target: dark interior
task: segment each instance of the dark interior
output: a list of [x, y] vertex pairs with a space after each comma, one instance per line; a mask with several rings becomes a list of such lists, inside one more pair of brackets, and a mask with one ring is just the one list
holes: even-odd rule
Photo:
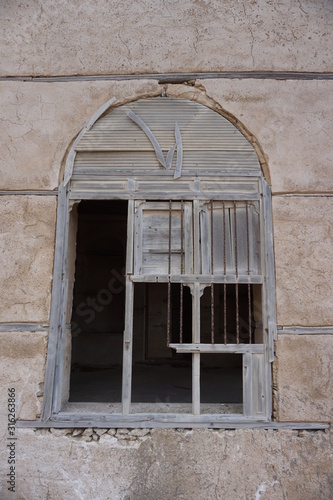
[[[70, 386], [70, 402], [121, 402], [123, 340], [125, 305], [125, 291], [124, 276], [126, 249], [127, 219], [127, 201], [84, 201], [78, 205], [78, 219], [77, 249], [72, 319], [72, 356]], [[167, 283], [136, 283], [134, 298], [134, 324], [132, 398], [132, 403], [192, 403], [192, 354], [178, 354], [167, 346], [166, 336], [167, 324]], [[233, 354], [201, 354], [201, 403], [242, 403], [242, 356]], [[171, 284], [171, 342], [179, 343], [180, 321], [180, 284]], [[183, 286], [183, 343], [192, 342], [192, 297], [189, 287]], [[204, 291], [201, 301], [201, 342], [210, 342], [211, 317], [210, 312], [210, 287]], [[223, 285], [214, 285], [216, 342], [220, 342], [223, 325]], [[234, 312], [232, 308], [235, 287], [228, 284], [228, 331], [232, 333], [235, 327], [233, 323]], [[247, 285], [244, 290], [240, 289], [240, 313], [245, 317], [243, 325], [246, 331], [247, 299]]]

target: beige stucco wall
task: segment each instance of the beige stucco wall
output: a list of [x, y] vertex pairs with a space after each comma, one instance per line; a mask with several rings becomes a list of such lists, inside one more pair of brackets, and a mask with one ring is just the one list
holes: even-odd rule
[[[295, 500], [330, 499], [332, 495], [330, 447], [332, 443], [330, 434], [324, 431], [315, 432], [244, 430], [192, 430], [158, 429], [149, 431], [139, 430], [131, 431], [121, 430], [102, 435], [97, 442], [88, 435], [93, 433], [89, 429], [84, 437], [65, 435], [68, 431], [35, 431], [26, 429], [19, 432], [19, 453], [17, 498], [33, 500], [58, 499], [66, 500], [77, 499], [126, 500], [223, 499], [280, 500], [284, 498]], [[94, 438], [98, 440], [98, 435], [94, 433]]]
[[[331, 110], [333, 106], [333, 81], [220, 80], [197, 80], [195, 87], [184, 85], [167, 85], [167, 95], [197, 100], [237, 119], [239, 127], [254, 140], [263, 153], [262, 162], [266, 163], [274, 193], [333, 191], [333, 177], [331, 173], [331, 147], [329, 139], [333, 134], [333, 123]], [[44, 83], [38, 82], [0, 82], [0, 94], [3, 100], [0, 124], [0, 166], [1, 180], [0, 189], [54, 189], [58, 186], [60, 170], [70, 145], [86, 122], [101, 105], [114, 96], [119, 104], [131, 100], [160, 94], [163, 88], [155, 81], [141, 81]]]
[[1, 404], [0, 416], [1, 422], [0, 421], [1, 436], [5, 434], [7, 419], [7, 389], [14, 387], [16, 395], [16, 415], [17, 419], [35, 420], [37, 415], [40, 415], [43, 389], [47, 342], [47, 331], [27, 331], [25, 332], [0, 332], [0, 336], [1, 352], [0, 356], [1, 374], [1, 385], [2, 389], [0, 398]]
[[315, 421], [330, 422], [333, 414], [333, 335], [286, 335], [280, 334], [276, 346], [276, 359], [274, 365], [274, 383], [277, 388], [275, 401], [276, 415], [278, 421]]
[[286, 193], [293, 192], [300, 193], [328, 191], [332, 192], [333, 188], [332, 165], [332, 154], [329, 137], [333, 134], [332, 110], [333, 104], [333, 81], [318, 81], [236, 80], [204, 80], [202, 83], [207, 94], [222, 105], [229, 112], [236, 116], [251, 132], [257, 139], [265, 154], [270, 174], [273, 193]]
[[236, 0], [225, 2], [217, 0], [207, 1], [143, 0], [124, 3], [117, 1], [96, 0], [93, 5], [89, 0], [70, 2], [60, 0], [55, 10], [53, 1], [38, 0], [32, 4], [14, 1], [1, 3], [0, 11], [3, 27], [3, 35], [1, 39], [2, 75], [68, 75], [184, 72], [195, 71], [266, 70], [311, 71], [333, 71], [332, 54], [333, 7], [330, 0], [312, 0], [305, 2], [294, 0], [243, 2]]
[[118, 82], [32, 83], [12, 82], [0, 82], [1, 107], [0, 130], [0, 189], [14, 189], [23, 190], [32, 189], [53, 190], [58, 187], [60, 180], [60, 172], [71, 144], [87, 121], [101, 105], [114, 96], [121, 102], [151, 95], [156, 95], [160, 90], [156, 82], [146, 81], [128, 82]]
[[53, 268], [55, 233], [56, 209], [57, 200], [55, 196], [5, 196], [0, 196], [0, 248], [3, 264], [0, 268], [1, 296], [0, 300], [1, 322], [17, 322], [48, 323], [51, 298], [51, 288]]
[[289, 197], [273, 196], [273, 214], [276, 272], [277, 320], [279, 325], [322, 326], [329, 326], [333, 324], [333, 285], [332, 281], [333, 247], [333, 198], [325, 196]]

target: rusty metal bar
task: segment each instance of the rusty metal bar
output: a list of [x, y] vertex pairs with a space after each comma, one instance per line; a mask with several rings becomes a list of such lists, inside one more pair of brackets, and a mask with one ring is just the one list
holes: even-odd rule
[[[225, 210], [225, 203], [223, 200], [223, 243], [224, 263], [224, 275], [226, 275], [226, 231]], [[224, 344], [227, 344], [227, 320], [226, 313], [227, 315], [226, 299], [227, 297], [226, 292], [227, 286], [225, 282], [224, 285]]]
[[171, 313], [171, 283], [170, 279], [171, 269], [171, 246], [172, 212], [172, 202], [173, 201], [169, 200], [169, 234], [168, 261], [168, 286], [167, 309], [167, 346], [169, 346], [170, 342], [170, 333]]
[[[212, 282], [211, 285], [211, 343], [214, 344], [215, 331], [214, 314], [214, 282]], [[213, 218], [213, 202], [212, 199], [210, 203], [211, 211], [211, 273], [213, 276], [214, 272], [214, 253], [213, 249], [214, 241]]]
[[[247, 267], [248, 275], [250, 275], [250, 254], [249, 233], [249, 219], [248, 206], [248, 202], [246, 202], [246, 219], [247, 241]], [[248, 282], [248, 322], [249, 340], [250, 345], [252, 342], [252, 335], [251, 314], [251, 286]]]
[[236, 297], [236, 343], [239, 344], [239, 300], [238, 279], [238, 263], [237, 242], [237, 218], [236, 207], [236, 203], [234, 200], [234, 225], [235, 247], [235, 265], [236, 283], [235, 287]]
[[[181, 241], [181, 275], [184, 274], [184, 246], [183, 242], [184, 232], [184, 224], [183, 220], [184, 216], [184, 211], [183, 200], [181, 200], [181, 233], [180, 237]], [[183, 282], [181, 282], [180, 285], [180, 343], [184, 342], [183, 341]]]

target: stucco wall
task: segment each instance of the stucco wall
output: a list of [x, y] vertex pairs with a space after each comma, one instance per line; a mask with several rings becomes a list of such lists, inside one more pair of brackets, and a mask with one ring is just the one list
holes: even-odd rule
[[200, 71], [251, 70], [332, 71], [332, 20], [333, 8], [330, 0], [312, 0], [305, 2], [295, 0], [243, 2], [238, 0], [223, 2], [216, 0], [157, 0], [153, 2], [145, 0], [124, 3], [117, 1], [97, 0], [93, 4], [87, 0], [68, 2], [64, 0], [58, 2], [56, 12], [52, 1], [38, 0], [32, 5], [14, 0], [1, 3], [0, 13], [4, 30], [1, 42], [2, 70], [3, 75], [62, 75], [154, 73]]
[[330, 451], [331, 435], [321, 430], [316, 433], [291, 431], [231, 430], [156, 430], [112, 431], [103, 435], [93, 434], [96, 441], [90, 436], [91, 430], [86, 430], [86, 435], [73, 437], [67, 430], [37, 431], [21, 430], [19, 436], [21, 442], [17, 498], [38, 500], [55, 499], [153, 500], [196, 499], [255, 499], [280, 500], [284, 498], [295, 500], [330, 499], [332, 494]]
[[[17, 488], [15, 495], [7, 490], [7, 387], [16, 387], [17, 419], [35, 420], [41, 410], [49, 322], [57, 203], [55, 194], [49, 193], [58, 187], [70, 145], [91, 115], [113, 95], [119, 104], [139, 98], [160, 95], [163, 86], [157, 80], [37, 81], [14, 81], [9, 79], [0, 81], [0, 245], [3, 261], [0, 269], [1, 325], [0, 498], [37, 499], [188, 499], [199, 498], [325, 500], [333, 497], [332, 458], [332, 435], [330, 431], [252, 430], [133, 430], [87, 431], [17, 429]], [[185, 85], [164, 85], [167, 95], [197, 100], [226, 114], [243, 131], [255, 147], [272, 190], [278, 326], [282, 328], [297, 327], [313, 329], [293, 336], [279, 329], [273, 370], [274, 416], [277, 422], [331, 422], [333, 406], [332, 369], [333, 335], [321, 329], [333, 327], [332, 250], [332, 190], [333, 80], [297, 80], [212, 78], [193, 81]], [[20, 3], [15, 1], [1, 3], [0, 16], [2, 28], [0, 77], [130, 74], [165, 72], [230, 71], [332, 71], [333, 9], [331, 0], [309, 1], [208, 2], [204, 1], [133, 2], [127, 5], [115, 2], [59, 2], [56, 10], [53, 2]], [[13, 323], [34, 323], [41, 326], [16, 332]]]

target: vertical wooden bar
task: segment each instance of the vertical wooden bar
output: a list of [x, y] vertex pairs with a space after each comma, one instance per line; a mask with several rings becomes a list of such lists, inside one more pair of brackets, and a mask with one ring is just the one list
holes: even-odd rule
[[[247, 244], [247, 272], [249, 276], [250, 274], [250, 254], [249, 233], [249, 219], [248, 206], [248, 202], [246, 202], [246, 222]], [[252, 335], [251, 314], [251, 286], [249, 282], [248, 284], [248, 323], [249, 341], [250, 345], [252, 341]]]
[[[213, 218], [213, 201], [212, 199], [210, 203], [211, 215], [211, 274], [213, 277], [214, 271], [214, 249], [213, 251], [214, 243], [214, 239]], [[214, 284], [212, 281], [211, 286], [211, 343], [214, 344], [215, 331], [214, 316]]]
[[236, 207], [236, 203], [234, 200], [234, 225], [235, 247], [235, 266], [236, 282], [235, 286], [236, 300], [236, 343], [239, 344], [239, 300], [238, 279], [238, 262], [237, 241], [237, 216]]
[[265, 180], [262, 180], [263, 188], [263, 200], [261, 212], [261, 221], [263, 221], [260, 226], [261, 231], [262, 253], [262, 266], [265, 266], [266, 287], [263, 304], [266, 315], [264, 327], [268, 329], [269, 357], [269, 362], [272, 362], [274, 358], [274, 341], [277, 337], [276, 316], [275, 285], [275, 269], [274, 260], [273, 237], [272, 210], [271, 191], [269, 186]]
[[261, 213], [260, 230], [262, 254], [261, 266], [264, 267], [264, 273], [266, 277], [266, 287], [262, 287], [263, 313], [263, 320], [264, 330], [267, 330], [267, 340], [268, 348], [265, 354], [267, 356], [265, 365], [265, 390], [266, 398], [265, 411], [267, 416], [271, 414], [272, 409], [271, 372], [271, 363], [274, 359], [274, 341], [277, 337], [276, 314], [275, 283], [275, 269], [274, 260], [273, 237], [272, 208], [271, 191], [269, 186], [263, 178], [262, 182], [263, 199], [261, 205]]
[[[226, 276], [226, 230], [225, 209], [225, 203], [223, 200], [223, 241], [224, 267], [224, 276]], [[224, 344], [227, 344], [227, 301], [227, 286], [225, 282], [224, 284]]]
[[[193, 415], [200, 415], [200, 353], [192, 353], [192, 395]], [[193, 343], [200, 343], [200, 284], [196, 282], [193, 286], [193, 291], [192, 326], [192, 339]]]
[[193, 226], [194, 240], [193, 244], [194, 248], [193, 254], [194, 252], [194, 274], [200, 274], [201, 270], [200, 261], [200, 244], [199, 246], [200, 238], [199, 217], [200, 217], [199, 212], [199, 204], [198, 200], [194, 200], [193, 203]]
[[64, 369], [65, 347], [68, 341], [66, 338], [67, 334], [66, 323], [67, 303], [68, 289], [67, 272], [68, 250], [69, 224], [69, 203], [67, 203], [67, 207], [64, 231], [64, 242], [63, 265], [63, 273], [61, 289], [61, 300], [59, 320], [58, 344], [57, 347], [55, 373], [55, 379], [53, 401], [53, 412], [56, 413], [60, 412], [62, 401], [62, 396], [64, 380]]
[[[192, 411], [194, 415], [200, 415], [200, 353], [192, 353]], [[193, 343], [200, 343], [200, 284], [197, 282], [192, 285], [191, 291], [192, 290], [192, 339]], [[200, 209], [198, 200], [193, 200], [193, 215], [194, 237], [194, 272], [196, 275], [200, 274], [200, 239], [199, 216]]]
[[252, 354], [252, 379], [253, 390], [252, 405], [253, 417], [262, 417], [265, 412], [265, 391], [264, 384], [265, 380], [264, 375], [264, 353], [258, 354]]
[[132, 378], [132, 360], [133, 338], [133, 313], [134, 291], [134, 285], [129, 276], [126, 279], [126, 288], [125, 325], [123, 349], [123, 360], [122, 383], [122, 411], [125, 416], [130, 413], [131, 396]]
[[170, 279], [171, 271], [171, 244], [172, 222], [172, 202], [170, 199], [169, 204], [169, 223], [168, 246], [168, 274], [167, 297], [167, 345], [168, 347], [170, 343], [170, 339], [171, 317], [171, 283]]
[[252, 405], [253, 399], [253, 387], [252, 382], [253, 384], [252, 367], [252, 353], [244, 353], [243, 356], [243, 412], [244, 416], [249, 417], [253, 416], [253, 409]]
[[[183, 200], [181, 200], [181, 232], [180, 236], [181, 244], [181, 275], [184, 274], [184, 207]], [[180, 285], [180, 341], [181, 344], [183, 341], [183, 282], [181, 282]]]
[[194, 250], [193, 235], [193, 206], [192, 202], [186, 202], [184, 209], [184, 231], [185, 229], [184, 236], [184, 270], [185, 274], [193, 274], [194, 270], [193, 257]]
[[[143, 229], [142, 225], [143, 213], [143, 206], [142, 202], [135, 202], [134, 207], [133, 224], [133, 233], [135, 233], [135, 240], [134, 238], [135, 246], [135, 259], [133, 263], [133, 248], [132, 253], [131, 274], [134, 268], [134, 274], [137, 275], [142, 274], [143, 262], [143, 254], [142, 250], [143, 246], [142, 242], [143, 238]], [[128, 210], [130, 215], [130, 209], [132, 201], [129, 201]], [[129, 264], [127, 259], [128, 255], [126, 255], [126, 266]], [[129, 248], [127, 241], [127, 253]], [[130, 237], [133, 238], [133, 235]]]
[[126, 264], [125, 316], [125, 326], [123, 346], [122, 399], [122, 411], [124, 415], [131, 413], [130, 412], [131, 397], [132, 377], [132, 360], [133, 338], [133, 316], [134, 294], [134, 285], [130, 278], [133, 271], [133, 259], [142, 257], [137, 255], [138, 251], [137, 246], [135, 249], [135, 253], [133, 256], [133, 249], [134, 243], [133, 239], [134, 229], [134, 203], [131, 199], [128, 203], [128, 214], [127, 237]]
[[59, 187], [58, 195], [56, 237], [52, 292], [52, 298], [50, 320], [50, 327], [47, 354], [46, 370], [44, 388], [43, 404], [41, 418], [42, 421], [47, 421], [52, 414], [55, 383], [55, 377], [57, 349], [60, 333], [59, 323], [62, 310], [65, 306], [62, 296], [62, 285], [65, 274], [65, 266], [64, 257], [67, 253], [66, 236], [66, 232], [68, 216], [68, 189], [62, 183]]

